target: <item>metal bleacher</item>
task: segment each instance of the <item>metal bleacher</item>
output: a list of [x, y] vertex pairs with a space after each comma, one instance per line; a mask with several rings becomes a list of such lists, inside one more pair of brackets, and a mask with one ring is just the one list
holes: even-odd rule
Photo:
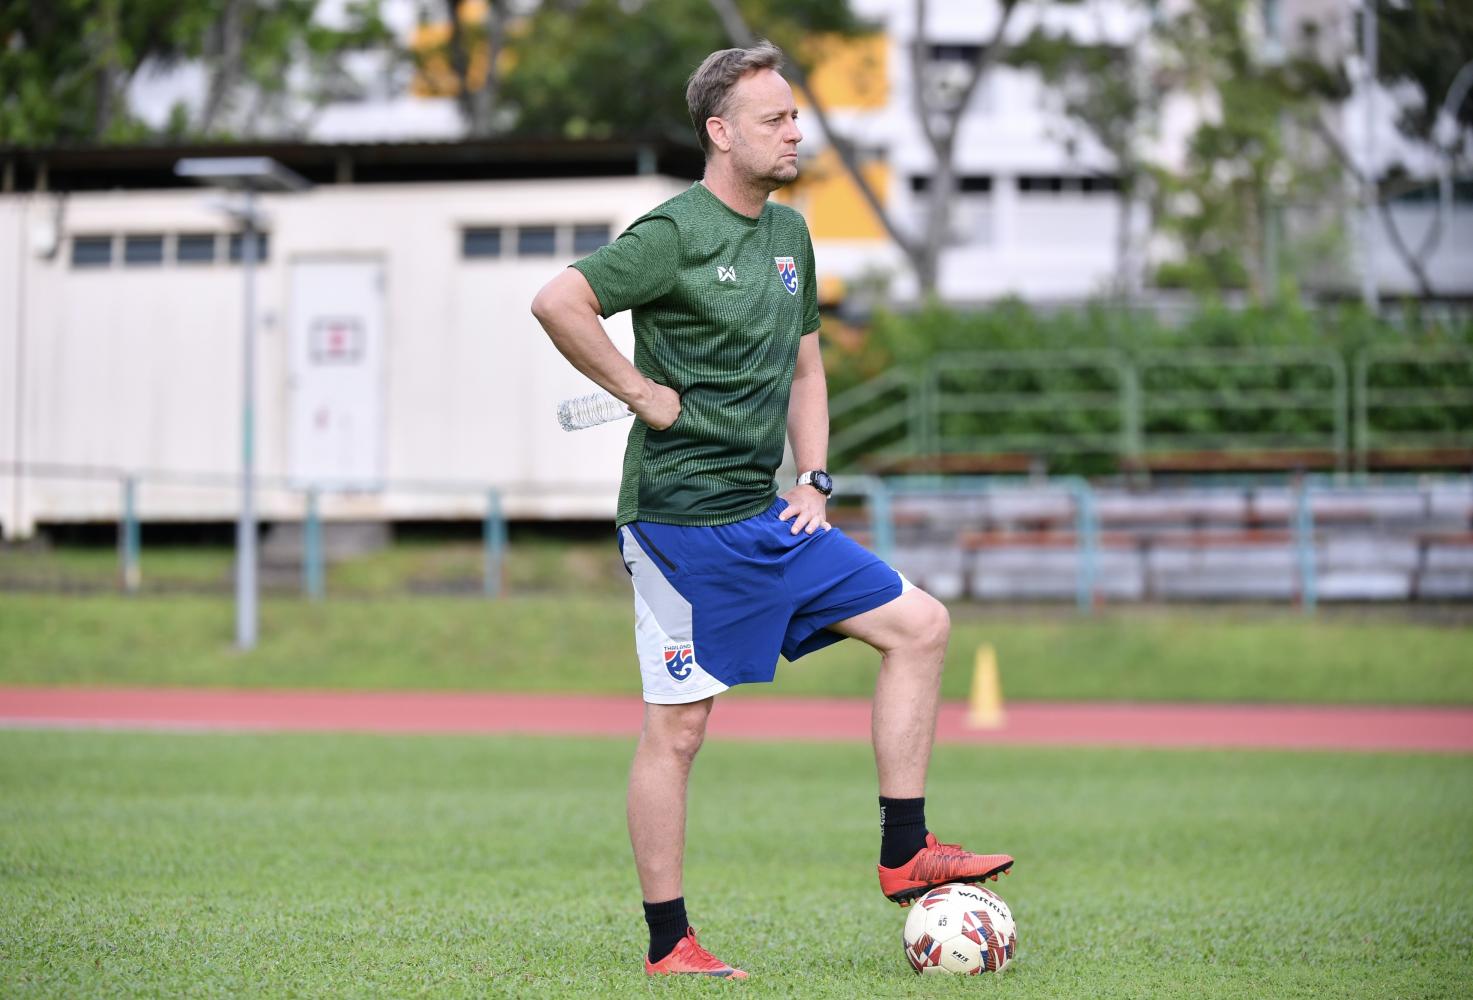
[[1037, 481], [984, 477], [896, 477], [868, 487], [884, 491], [885, 527], [859, 526], [869, 542], [884, 533], [889, 556], [906, 576], [941, 597], [989, 600], [1075, 600], [1082, 608], [1109, 601], [1236, 600], [1294, 601], [1311, 608], [1319, 601], [1390, 600], [1465, 600], [1473, 598], [1473, 479], [1404, 478], [1378, 483], [1338, 484], [1330, 477], [1311, 477], [1292, 484], [1249, 483], [1142, 490], [1125, 486], [1105, 487], [1067, 479]]

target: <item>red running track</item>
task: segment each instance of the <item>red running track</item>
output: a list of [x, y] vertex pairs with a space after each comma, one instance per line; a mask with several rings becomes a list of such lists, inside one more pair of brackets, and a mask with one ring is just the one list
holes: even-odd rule
[[[638, 733], [643, 702], [633, 697], [465, 693], [286, 691], [0, 687], [0, 725], [14, 727], [455, 733], [515, 733], [628, 736]], [[1012, 703], [1007, 708], [1005, 724], [997, 729], [971, 729], [963, 703], [943, 704], [937, 731], [940, 743], [967, 744], [1176, 747], [1473, 752], [1473, 708], [1065, 703]], [[796, 699], [769, 697], [721, 698], [710, 720], [710, 734], [723, 738], [766, 740], [868, 741], [869, 702], [856, 699]]]

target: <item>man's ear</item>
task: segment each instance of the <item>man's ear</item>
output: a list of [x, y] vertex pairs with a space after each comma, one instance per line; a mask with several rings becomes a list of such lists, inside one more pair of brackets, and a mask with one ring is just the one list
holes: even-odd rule
[[726, 121], [716, 116], [711, 116], [705, 122], [708, 137], [712, 145], [723, 152], [730, 152], [733, 142], [732, 133]]

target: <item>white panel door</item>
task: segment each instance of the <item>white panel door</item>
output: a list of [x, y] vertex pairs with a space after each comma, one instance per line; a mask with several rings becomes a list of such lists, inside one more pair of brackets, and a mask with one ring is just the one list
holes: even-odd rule
[[289, 477], [298, 488], [324, 484], [351, 484], [360, 489], [375, 489], [383, 476], [384, 294], [384, 265], [377, 258], [298, 258], [291, 263], [290, 290]]

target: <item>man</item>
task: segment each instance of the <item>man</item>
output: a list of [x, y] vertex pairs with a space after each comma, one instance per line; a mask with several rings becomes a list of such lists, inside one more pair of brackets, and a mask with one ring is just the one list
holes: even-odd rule
[[[946, 608], [825, 521], [831, 479], [824, 470], [828, 433], [826, 386], [820, 355], [813, 250], [803, 218], [767, 195], [797, 177], [798, 113], [775, 46], [766, 43], [711, 54], [690, 78], [686, 98], [707, 161], [703, 180], [639, 219], [614, 242], [562, 272], [539, 291], [531, 310], [571, 364], [628, 405], [637, 418], [628, 437], [616, 523], [620, 548], [635, 590], [636, 638], [647, 708], [628, 788], [628, 823], [651, 937], [645, 972], [747, 977], [701, 948], [687, 922], [682, 881], [687, 782], [716, 694], [738, 683], [772, 681], [779, 651], [790, 660], [851, 635], [882, 653], [872, 720], [881, 809], [880, 884], [885, 896], [905, 906], [937, 884], [995, 878], [1014, 863], [1008, 855], [976, 855], [936, 840], [925, 827], [923, 799], [949, 624]], [[615, 350], [598, 319], [632, 308], [636, 342], [633, 365]], [[773, 477], [782, 459], [785, 427], [800, 471], [797, 485], [777, 497]]]

